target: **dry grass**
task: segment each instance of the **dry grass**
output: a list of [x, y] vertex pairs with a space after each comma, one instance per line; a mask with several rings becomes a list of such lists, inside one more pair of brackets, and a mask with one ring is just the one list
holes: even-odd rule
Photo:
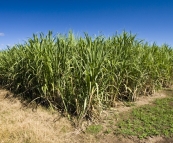
[[[23, 108], [23, 107], [20, 101], [9, 96], [9, 97], [4, 99], [5, 95], [9, 95], [9, 92], [8, 92], [4, 90], [0, 90], [0, 142], [3, 143], [41, 143], [39, 142], [46, 143], [69, 142], [71, 134], [74, 134], [73, 129], [70, 123], [66, 118], [60, 117], [60, 116], [56, 111], [56, 114], [52, 112], [48, 112], [40, 107], [38, 108], [36, 112], [33, 112], [31, 108]], [[56, 119], [60, 119], [58, 120], [56, 122]]]

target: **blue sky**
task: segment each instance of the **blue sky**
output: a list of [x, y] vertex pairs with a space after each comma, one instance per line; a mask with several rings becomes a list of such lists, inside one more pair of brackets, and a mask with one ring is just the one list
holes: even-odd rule
[[136, 34], [138, 39], [143, 39], [150, 43], [155, 42], [159, 45], [166, 43], [171, 46], [173, 46], [173, 0], [10, 0], [0, 0], [0, 49], [3, 49], [10, 45], [21, 43], [31, 37], [33, 33], [37, 33], [42, 32], [46, 34], [49, 30], [52, 30], [54, 34], [59, 33], [67, 34], [69, 30], [73, 30], [75, 34], [81, 35], [85, 32], [88, 32], [90, 36], [98, 35], [101, 33], [106, 36], [110, 36], [115, 34], [116, 32], [120, 33], [124, 30], [131, 33]]

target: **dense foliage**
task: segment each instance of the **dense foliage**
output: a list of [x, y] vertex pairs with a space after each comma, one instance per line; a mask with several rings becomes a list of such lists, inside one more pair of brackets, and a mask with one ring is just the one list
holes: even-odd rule
[[23, 44], [19, 44], [0, 52], [0, 84], [5, 86], [14, 92], [26, 98], [33, 99], [40, 99], [40, 101], [46, 101], [52, 106], [60, 109], [69, 114], [74, 114], [80, 119], [87, 116], [90, 117], [97, 115], [101, 110], [115, 105], [117, 99], [122, 100], [135, 100], [137, 96], [152, 94], [154, 90], [156, 90], [162, 87], [169, 86], [172, 78], [173, 64], [173, 49], [166, 45], [160, 47], [155, 44], [151, 45], [135, 39], [137, 36], [124, 32], [120, 35], [117, 35], [107, 38], [100, 36], [93, 38], [85, 34], [85, 37], [75, 37], [71, 31], [68, 35], [59, 35], [53, 36], [51, 31], [45, 37], [44, 34], [35, 35]]

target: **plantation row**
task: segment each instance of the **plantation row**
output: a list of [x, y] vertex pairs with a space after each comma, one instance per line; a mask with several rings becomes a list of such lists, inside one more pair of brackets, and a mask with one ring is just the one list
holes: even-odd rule
[[100, 36], [92, 38], [86, 34], [84, 38], [80, 37], [75, 37], [70, 31], [68, 35], [60, 35], [52, 36], [52, 32], [49, 32], [45, 37], [42, 33], [39, 35], [33, 35], [33, 38], [28, 39], [23, 45], [19, 44], [0, 52], [0, 84], [11, 90], [15, 93], [31, 100], [36, 99], [37, 102], [43, 102], [44, 101], [51, 106], [62, 110], [70, 115], [76, 115], [80, 119], [87, 116], [90, 117], [97, 116], [99, 112], [103, 109], [114, 106], [117, 100], [134, 100], [139, 96], [152, 94], [154, 90], [164, 87], [170, 86], [172, 77], [173, 67], [173, 49], [166, 45], [160, 47], [155, 44], [150, 45], [141, 41], [136, 40], [136, 36], [124, 32], [120, 35], [117, 35], [107, 38]]

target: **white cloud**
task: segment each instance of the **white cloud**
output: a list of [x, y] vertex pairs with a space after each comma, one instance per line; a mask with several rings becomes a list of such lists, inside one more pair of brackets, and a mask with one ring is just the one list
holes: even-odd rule
[[5, 34], [4, 33], [0, 33], [0, 36], [5, 36]]

